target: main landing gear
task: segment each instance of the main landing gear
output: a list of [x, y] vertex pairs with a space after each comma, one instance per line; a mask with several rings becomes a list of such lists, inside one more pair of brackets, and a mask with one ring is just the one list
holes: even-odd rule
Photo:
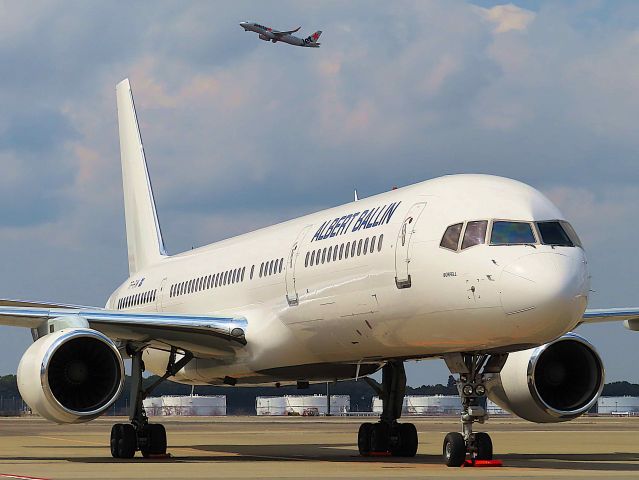
[[462, 410], [461, 414], [462, 432], [452, 432], [447, 434], [443, 443], [443, 455], [446, 465], [450, 467], [458, 467], [465, 463], [468, 454], [472, 462], [479, 460], [493, 460], [493, 447], [491, 437], [486, 432], [473, 432], [473, 426], [474, 422], [483, 423], [489, 418], [485, 408], [486, 399], [485, 374], [499, 373], [505, 362], [508, 355], [467, 354], [456, 354], [445, 357], [447, 365], [453, 374], [458, 373], [457, 387], [462, 401]]
[[411, 423], [399, 424], [397, 421], [401, 416], [406, 384], [406, 376], [403, 361], [390, 361], [382, 368], [382, 382], [381, 386], [371, 379], [366, 378], [367, 382], [374, 388], [382, 400], [383, 410], [379, 423], [365, 423], [360, 426], [358, 437], [358, 443], [359, 453], [364, 456], [389, 455], [400, 457], [414, 457], [418, 447], [418, 437], [416, 427]]
[[130, 459], [134, 457], [137, 450], [145, 457], [166, 455], [167, 443], [166, 431], [164, 425], [149, 423], [143, 405], [143, 401], [157, 386], [170, 377], [174, 375], [194, 357], [187, 351], [180, 360], [176, 362], [176, 350], [172, 349], [170, 354], [166, 374], [144, 390], [141, 376], [145, 367], [142, 359], [143, 348], [131, 353], [132, 361], [132, 367], [130, 401], [130, 423], [113, 425], [110, 440], [111, 453], [114, 458]]

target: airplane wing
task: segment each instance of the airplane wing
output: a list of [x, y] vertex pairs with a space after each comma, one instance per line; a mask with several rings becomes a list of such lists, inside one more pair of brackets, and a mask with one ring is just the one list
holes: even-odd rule
[[593, 309], [586, 310], [583, 316], [581, 323], [598, 323], [616, 321], [623, 321], [626, 328], [636, 331], [639, 331], [639, 308], [635, 307], [630, 308]]
[[271, 32], [272, 34], [277, 36], [288, 35], [295, 33], [300, 30], [301, 26], [293, 30], [285, 31], [273, 31]]
[[197, 357], [215, 357], [233, 355], [246, 345], [245, 332], [247, 325], [246, 319], [242, 317], [207, 315], [192, 315], [150, 312], [126, 312], [87, 307], [67, 307], [42, 303], [0, 300], [0, 325], [5, 325], [36, 329], [51, 319], [62, 317], [75, 317], [86, 320], [90, 327], [103, 333], [114, 340], [129, 341], [156, 348], [167, 350], [174, 347], [190, 351]]

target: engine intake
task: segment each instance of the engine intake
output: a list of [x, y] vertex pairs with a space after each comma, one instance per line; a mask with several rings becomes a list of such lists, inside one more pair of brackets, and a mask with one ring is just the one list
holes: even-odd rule
[[18, 370], [18, 386], [23, 399], [31, 408], [42, 416], [58, 423], [77, 423], [92, 420], [106, 411], [118, 397], [123, 387], [124, 377], [124, 368], [122, 358], [115, 345], [110, 339], [101, 333], [87, 328], [67, 328], [42, 337], [29, 347], [22, 358]]
[[510, 354], [501, 372], [493, 376], [487, 383], [489, 391], [488, 397], [502, 407], [527, 420], [539, 423], [551, 423], [571, 420], [585, 413], [594, 405], [604, 386], [604, 367], [599, 355], [591, 344], [577, 334], [569, 333], [554, 341], [536, 348]]

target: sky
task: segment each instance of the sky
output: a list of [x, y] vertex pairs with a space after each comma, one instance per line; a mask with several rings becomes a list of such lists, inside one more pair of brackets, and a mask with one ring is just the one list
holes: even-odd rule
[[[131, 1], [0, 2], [0, 261], [0, 297], [101, 306], [128, 274], [115, 99], [115, 83], [130, 77], [167, 250], [172, 254], [351, 200], [355, 187], [362, 197], [450, 173], [485, 173], [515, 178], [538, 188], [553, 200], [575, 227], [585, 244], [592, 276], [591, 307], [637, 306], [639, 260], [632, 239], [639, 237], [637, 210], [639, 202], [639, 94], [639, 2], [585, 0], [505, 3], [490, 1], [306, 1], [181, 2]], [[578, 328], [599, 350], [607, 367], [607, 379], [639, 382], [637, 369], [639, 333], [628, 332], [619, 323]], [[301, 27], [300, 35], [322, 30], [321, 49], [308, 49], [260, 41], [237, 24], [247, 19], [282, 29]], [[13, 373], [31, 338], [26, 330], [0, 326], [0, 374]], [[448, 374], [441, 360], [409, 364], [409, 385], [445, 382]]]

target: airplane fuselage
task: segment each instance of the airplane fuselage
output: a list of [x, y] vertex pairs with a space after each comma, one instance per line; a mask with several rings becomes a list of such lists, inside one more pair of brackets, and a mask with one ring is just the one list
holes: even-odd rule
[[[246, 351], [223, 358], [198, 358], [181, 370], [174, 380], [186, 383], [222, 383], [226, 376], [243, 383], [349, 378], [374, 371], [384, 360], [433, 357], [452, 352], [507, 351], [527, 348], [553, 340], [576, 326], [586, 309], [589, 284], [586, 259], [582, 247], [543, 245], [536, 230], [534, 244], [490, 245], [490, 230], [495, 221], [533, 222], [564, 219], [560, 212], [546, 197], [530, 186], [504, 178], [479, 175], [456, 175], [431, 180], [346, 204], [170, 257], [126, 280], [110, 297], [106, 308], [128, 310], [202, 314], [212, 312], [247, 318]], [[440, 246], [445, 231], [451, 224], [487, 220], [488, 230], [486, 242], [454, 251]], [[164, 374], [167, 353], [150, 349], [145, 354], [146, 367], [155, 373]], [[154, 289], [155, 301], [131, 307], [125, 299]]]
[[266, 41], [270, 41], [274, 43], [281, 42], [296, 46], [317, 48], [321, 45], [311, 38], [312, 37], [302, 38], [298, 37], [289, 33], [279, 33], [272, 30], [274, 29], [252, 22], [241, 22], [240, 25], [245, 31], [251, 31], [257, 33], [260, 39]]

